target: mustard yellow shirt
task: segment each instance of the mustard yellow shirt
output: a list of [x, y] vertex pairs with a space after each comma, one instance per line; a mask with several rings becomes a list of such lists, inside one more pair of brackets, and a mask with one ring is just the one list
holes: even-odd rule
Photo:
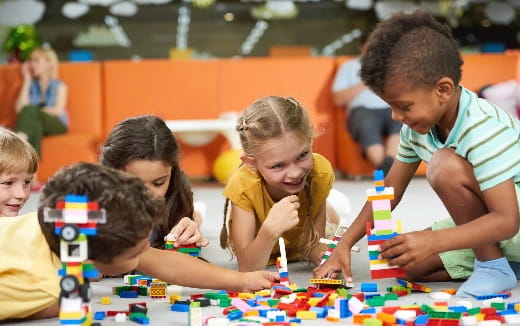
[[[330, 163], [326, 158], [319, 154], [313, 153], [313, 166], [311, 172], [312, 179], [298, 195], [300, 204], [299, 215], [300, 220], [297, 226], [283, 234], [286, 246], [287, 260], [293, 260], [302, 258], [301, 252], [303, 236], [303, 229], [309, 208], [308, 189], [310, 183], [310, 195], [311, 199], [310, 210], [310, 218], [316, 220], [319, 210], [326, 200], [332, 187], [334, 180], [334, 175], [332, 167]], [[269, 194], [261, 176], [257, 173], [253, 174], [247, 166], [242, 165], [230, 179], [227, 184], [224, 191], [224, 196], [229, 199], [232, 203], [245, 210], [254, 213], [256, 220], [256, 233], [258, 233], [260, 227], [265, 220], [270, 210], [275, 203]], [[279, 255], [279, 249], [276, 245], [271, 254], [269, 262], [270, 264], [274, 263]], [[231, 230], [232, 223], [231, 218], [228, 225]]]
[[60, 279], [57, 272], [60, 267], [60, 259], [52, 253], [41, 231], [36, 212], [25, 215], [14, 217], [0, 217], [0, 320], [11, 318], [25, 318], [52, 305], [58, 300], [60, 291], [59, 283]]

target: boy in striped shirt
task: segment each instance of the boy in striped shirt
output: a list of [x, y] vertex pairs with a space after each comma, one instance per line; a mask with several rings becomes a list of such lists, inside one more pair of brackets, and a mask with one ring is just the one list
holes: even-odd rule
[[[393, 119], [403, 122], [397, 158], [385, 180], [385, 184], [394, 187], [395, 199], [392, 204], [393, 209], [399, 202], [421, 160], [428, 162], [427, 179], [451, 215], [451, 219], [435, 223], [431, 229], [403, 234], [385, 242], [381, 247], [382, 258], [405, 269], [410, 280], [447, 281], [455, 279], [467, 279], [456, 294], [461, 297], [491, 294], [512, 289], [516, 285], [520, 255], [520, 215], [519, 211], [520, 191], [520, 122], [500, 109], [460, 85], [462, 60], [455, 41], [448, 27], [438, 23], [429, 13], [418, 11], [411, 14], [400, 13], [379, 24], [368, 41], [366, 51], [362, 59], [361, 79], [378, 95], [391, 105]], [[331, 271], [342, 270], [346, 278], [350, 277], [350, 257], [347, 249], [363, 237], [365, 223], [372, 220], [371, 207], [366, 203], [356, 220], [343, 237], [339, 245], [346, 250], [338, 250], [329, 258], [328, 263], [314, 271], [319, 278]]]

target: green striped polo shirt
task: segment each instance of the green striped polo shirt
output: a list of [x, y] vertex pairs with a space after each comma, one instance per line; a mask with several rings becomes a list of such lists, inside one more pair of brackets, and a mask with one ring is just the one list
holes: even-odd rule
[[462, 87], [457, 119], [445, 142], [440, 141], [434, 128], [424, 135], [417, 133], [404, 124], [401, 130], [397, 157], [400, 161], [409, 163], [421, 160], [429, 162], [434, 152], [442, 148], [453, 148], [457, 154], [468, 161], [473, 165], [474, 173], [482, 191], [493, 187], [511, 178], [520, 187], [520, 123], [518, 119], [512, 117], [495, 105], [483, 99], [477, 97], [476, 94]]

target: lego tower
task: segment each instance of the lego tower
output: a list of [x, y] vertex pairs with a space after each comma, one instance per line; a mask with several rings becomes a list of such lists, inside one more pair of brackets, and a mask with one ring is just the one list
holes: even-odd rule
[[374, 173], [374, 181], [375, 187], [367, 190], [367, 200], [371, 202], [373, 214], [374, 226], [371, 231], [370, 225], [367, 225], [368, 248], [370, 269], [372, 279], [390, 278], [397, 277], [404, 277], [405, 273], [402, 269], [396, 266], [389, 266], [387, 260], [383, 260], [379, 259], [380, 249], [380, 244], [399, 234], [394, 229], [391, 217], [391, 200], [394, 199], [394, 191], [393, 187], [384, 187], [384, 175], [382, 170], [376, 170]]

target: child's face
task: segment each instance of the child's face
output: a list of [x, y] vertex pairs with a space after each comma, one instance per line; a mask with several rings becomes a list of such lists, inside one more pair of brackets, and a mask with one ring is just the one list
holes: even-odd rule
[[135, 246], [127, 249], [121, 255], [114, 257], [111, 263], [105, 263], [94, 261], [95, 267], [102, 273], [106, 275], [118, 275], [129, 272], [136, 269], [139, 263], [139, 257], [145, 250], [149, 248], [149, 241], [148, 237], [138, 242]]
[[299, 193], [304, 187], [306, 178], [313, 166], [312, 149], [312, 143], [296, 132], [288, 132], [277, 138], [272, 138], [263, 143], [260, 147], [258, 155], [256, 155], [253, 161], [254, 166], [266, 182], [268, 191], [273, 199], [277, 200], [286, 196]]
[[415, 131], [421, 134], [425, 134], [437, 124], [444, 114], [445, 110], [444, 103], [439, 99], [439, 95], [436, 87], [430, 89], [418, 88], [411, 88], [403, 83], [387, 83], [382, 94], [377, 94], [390, 105], [392, 109], [392, 116], [393, 120], [400, 121]]
[[133, 160], [126, 165], [123, 169], [126, 172], [138, 177], [152, 193], [155, 196], [160, 197], [164, 197], [168, 189], [171, 176], [172, 166], [160, 160]]
[[49, 74], [51, 67], [49, 61], [46, 57], [43, 52], [36, 51], [31, 54], [29, 61], [29, 65], [31, 72], [33, 76], [34, 77], [38, 78], [44, 75]]
[[9, 217], [17, 216], [30, 195], [30, 186], [33, 179], [33, 174], [23, 173], [0, 173], [0, 216]]

